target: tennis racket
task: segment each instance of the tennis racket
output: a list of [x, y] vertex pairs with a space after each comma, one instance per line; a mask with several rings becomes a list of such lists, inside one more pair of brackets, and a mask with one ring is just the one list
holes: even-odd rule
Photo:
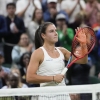
[[[91, 52], [94, 47], [96, 42], [96, 38], [95, 33], [92, 28], [88, 27], [85, 27], [78, 29], [78, 32], [77, 30], [73, 40], [72, 45], [72, 47], [71, 54], [66, 67], [65, 67], [61, 73], [63, 75], [67, 72], [68, 68], [72, 66], [71, 65], [77, 61], [78, 60], [83, 58]], [[87, 50], [86, 48], [87, 52], [84, 52], [84, 50], [82, 50], [80, 44], [78, 40], [77, 41], [78, 34], [80, 34], [81, 33], [85, 33], [86, 37], [86, 46]], [[73, 56], [73, 60], [72, 58]]]

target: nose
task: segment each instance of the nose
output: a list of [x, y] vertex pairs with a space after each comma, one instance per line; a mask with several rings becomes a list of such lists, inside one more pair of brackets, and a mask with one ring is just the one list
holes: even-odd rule
[[55, 35], [58, 35], [57, 31], [55, 31]]

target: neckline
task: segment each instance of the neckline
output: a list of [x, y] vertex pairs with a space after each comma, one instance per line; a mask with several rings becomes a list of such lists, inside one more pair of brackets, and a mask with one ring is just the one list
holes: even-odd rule
[[46, 49], [42, 46], [42, 47], [50, 58], [55, 59], [56, 59], [60, 58], [60, 53], [58, 49], [58, 48], [55, 47], [55, 48], [59, 54], [59, 56], [56, 58], [51, 57], [48, 53]]

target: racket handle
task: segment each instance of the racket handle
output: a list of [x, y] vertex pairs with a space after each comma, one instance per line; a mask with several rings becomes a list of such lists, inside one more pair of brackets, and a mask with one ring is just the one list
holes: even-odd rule
[[67, 73], [68, 68], [66, 66], [61, 73], [63, 75], [65, 75], [66, 71]]

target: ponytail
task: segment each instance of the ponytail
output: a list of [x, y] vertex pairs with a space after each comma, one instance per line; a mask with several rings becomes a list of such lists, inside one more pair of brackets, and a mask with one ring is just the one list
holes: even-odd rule
[[50, 22], [46, 22], [41, 25], [39, 27], [36, 31], [35, 34], [35, 49], [37, 49], [42, 46], [43, 46], [44, 41], [41, 35], [42, 33], [45, 34], [47, 28], [50, 24], [54, 24]]
[[35, 49], [37, 49], [43, 45], [43, 40], [41, 36], [41, 33], [39, 33], [39, 28], [38, 28], [35, 33]]

